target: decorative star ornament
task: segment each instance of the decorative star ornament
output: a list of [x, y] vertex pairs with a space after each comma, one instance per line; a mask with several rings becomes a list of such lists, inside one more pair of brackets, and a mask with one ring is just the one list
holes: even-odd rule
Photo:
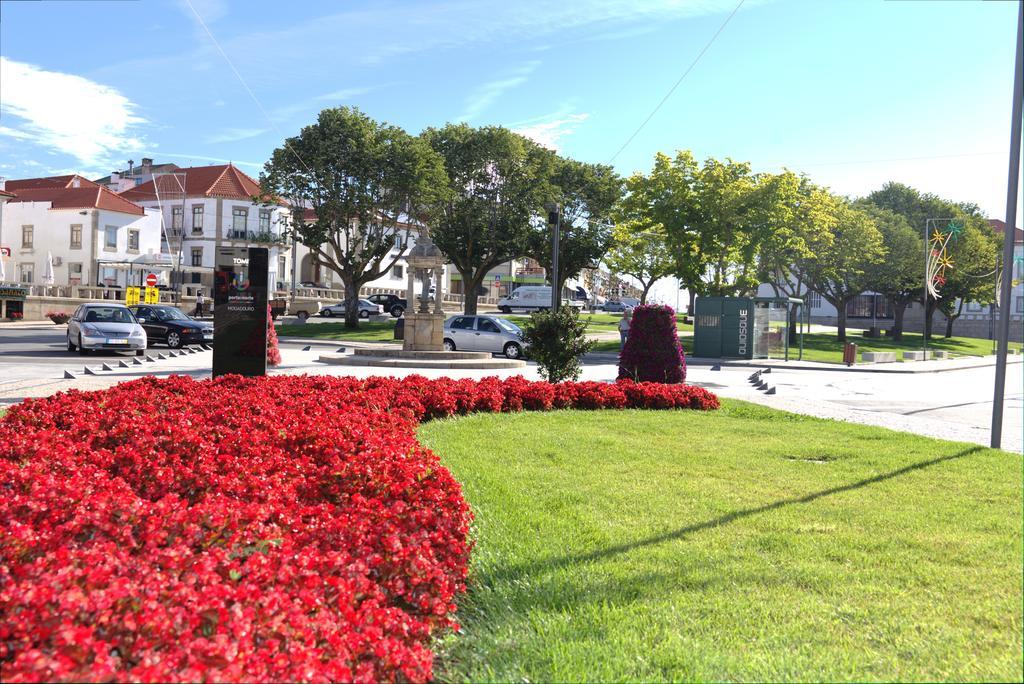
[[956, 221], [950, 221], [945, 230], [946, 234], [952, 236], [956, 241], [963, 231], [963, 224]]
[[946, 235], [938, 229], [935, 229], [931, 237], [931, 240], [933, 243], [940, 244], [945, 240]]

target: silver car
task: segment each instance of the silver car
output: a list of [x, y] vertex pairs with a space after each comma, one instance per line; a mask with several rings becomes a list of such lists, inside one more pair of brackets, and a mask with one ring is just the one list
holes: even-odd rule
[[513, 323], [502, 317], [486, 315], [460, 315], [448, 318], [444, 325], [444, 350], [449, 351], [478, 351], [500, 353], [511, 359], [522, 358], [526, 345], [522, 338], [522, 330]]
[[[360, 318], [368, 318], [372, 316], [376, 316], [383, 315], [383, 307], [373, 303], [365, 299], [358, 299], [358, 314]], [[345, 303], [343, 302], [324, 307], [320, 310], [319, 315], [324, 317], [339, 316], [344, 316], [346, 309]]]
[[144, 355], [147, 344], [147, 334], [126, 305], [115, 303], [92, 303], [79, 306], [67, 325], [67, 339], [68, 351], [77, 351], [84, 356], [93, 350], [135, 351], [136, 355]]

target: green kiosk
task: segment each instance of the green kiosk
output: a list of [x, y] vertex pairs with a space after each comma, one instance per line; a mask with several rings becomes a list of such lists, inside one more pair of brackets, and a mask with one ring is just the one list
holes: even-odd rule
[[[694, 343], [694, 356], [706, 358], [775, 359], [789, 360], [789, 336], [786, 332], [794, 321], [799, 323], [799, 354], [798, 359], [802, 359], [805, 309], [803, 300], [789, 297], [697, 297], [695, 304]], [[796, 308], [795, 319], [792, 310]]]

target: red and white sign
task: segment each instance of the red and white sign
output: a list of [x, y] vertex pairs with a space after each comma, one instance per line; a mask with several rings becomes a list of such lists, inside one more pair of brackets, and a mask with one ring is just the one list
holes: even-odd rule
[[156, 287], [158, 280], [157, 275], [153, 273], [150, 273], [146, 276], [145, 283], [147, 287]]
[[0, 256], [2, 256], [11, 257], [12, 253], [12, 252], [10, 247], [0, 246]]

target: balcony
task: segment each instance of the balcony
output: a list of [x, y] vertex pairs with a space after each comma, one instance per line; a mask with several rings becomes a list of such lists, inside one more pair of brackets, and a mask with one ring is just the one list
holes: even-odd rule
[[244, 241], [248, 243], [265, 244], [285, 244], [286, 240], [279, 235], [269, 232], [261, 232], [237, 230], [232, 229], [227, 232], [227, 239], [232, 240]]

